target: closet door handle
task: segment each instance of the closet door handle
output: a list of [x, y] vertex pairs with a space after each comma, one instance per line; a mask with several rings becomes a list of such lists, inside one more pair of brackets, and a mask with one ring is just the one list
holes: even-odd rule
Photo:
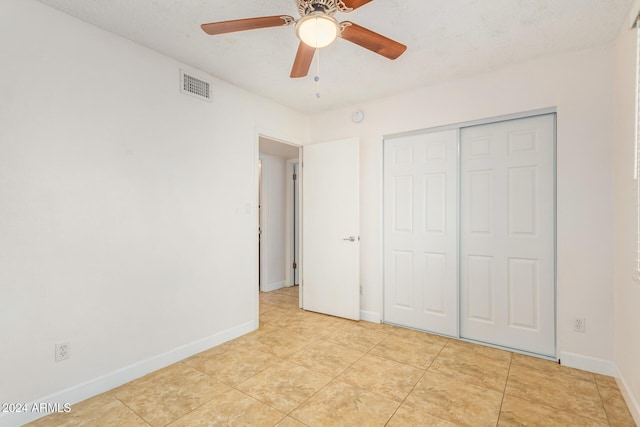
[[342, 240], [347, 241], [354, 242], [356, 241], [356, 237], [352, 236], [351, 236], [347, 238], [343, 238]]

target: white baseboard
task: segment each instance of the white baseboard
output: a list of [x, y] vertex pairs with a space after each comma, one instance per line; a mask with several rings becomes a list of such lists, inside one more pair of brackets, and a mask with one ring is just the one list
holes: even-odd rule
[[286, 287], [286, 284], [284, 280], [282, 281], [276, 282], [269, 284], [265, 284], [261, 286], [261, 291], [264, 292], [269, 292]]
[[[63, 403], [74, 404], [112, 389], [157, 370], [165, 367], [203, 351], [231, 340], [257, 329], [258, 325], [256, 321], [251, 321], [188, 344], [120, 369], [111, 373], [54, 393], [27, 404], [27, 408], [33, 408], [36, 403]], [[0, 427], [12, 427], [19, 426], [50, 414], [46, 412], [23, 412], [21, 413], [8, 413], [0, 414]]]
[[381, 317], [380, 313], [361, 310], [360, 313], [360, 320], [376, 323], [381, 323]]
[[640, 403], [633, 395], [623, 375], [617, 370], [616, 380], [619, 388], [622, 394], [634, 420], [637, 425], [640, 426]]
[[560, 352], [560, 358], [561, 364], [568, 367], [579, 369], [590, 372], [614, 377], [618, 376], [617, 368], [614, 362], [612, 361], [585, 356], [567, 352]]

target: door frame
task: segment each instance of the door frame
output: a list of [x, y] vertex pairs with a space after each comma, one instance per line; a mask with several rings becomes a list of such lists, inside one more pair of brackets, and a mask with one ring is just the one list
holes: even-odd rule
[[[300, 181], [300, 159], [290, 159], [286, 161], [286, 205], [285, 228], [286, 243], [285, 250], [285, 257], [289, 265], [286, 269], [285, 278], [286, 286], [294, 286], [296, 275], [292, 265], [296, 260], [296, 255], [300, 255], [300, 237], [301, 229], [300, 225], [301, 221], [301, 206], [299, 202], [301, 190]], [[297, 174], [297, 178], [293, 186], [291, 184], [293, 173]], [[296, 190], [298, 195], [298, 200], [294, 199]], [[296, 236], [298, 236], [298, 246], [296, 246]], [[297, 264], [301, 264], [299, 257]], [[300, 280], [299, 270], [298, 272], [298, 280]], [[296, 212], [296, 203], [297, 201], [298, 207]]]
[[[383, 135], [381, 147], [383, 161], [382, 165], [384, 169], [384, 144], [385, 140], [448, 130], [458, 130], [458, 157], [457, 162], [460, 169], [460, 130], [467, 127], [490, 124], [512, 120], [523, 119], [536, 116], [551, 114], [555, 115], [554, 124], [554, 135], [553, 148], [554, 152], [553, 165], [553, 203], [554, 207], [553, 218], [553, 229], [554, 251], [553, 257], [554, 279], [554, 338], [555, 356], [548, 356], [488, 343], [481, 343], [487, 346], [507, 350], [512, 352], [530, 355], [540, 358], [557, 361], [559, 356], [558, 351], [558, 300], [557, 237], [557, 112], [556, 106], [539, 109], [480, 119], [414, 130]], [[386, 246], [384, 239], [384, 225], [386, 219], [384, 215], [384, 205], [386, 196], [383, 191], [382, 200], [382, 231], [383, 237], [381, 259], [383, 279], [381, 291], [381, 322], [385, 324], [385, 287], [384, 276], [385, 272], [384, 257]], [[457, 227], [458, 231], [457, 242], [458, 247], [457, 252], [458, 266], [460, 261], [461, 225], [461, 216], [458, 208], [457, 217]], [[460, 319], [457, 318], [457, 335], [451, 338], [473, 343], [479, 342], [460, 337]], [[458, 273], [458, 280], [456, 292], [458, 296], [458, 317], [461, 312], [460, 283], [460, 277]], [[459, 207], [461, 201], [461, 184], [459, 179], [456, 198]]]
[[[298, 162], [302, 163], [302, 149], [303, 143], [290, 135], [284, 135], [271, 129], [269, 130], [256, 128], [254, 134], [254, 141], [252, 162], [253, 178], [253, 199], [251, 203], [247, 203], [246, 206], [253, 206], [252, 212], [253, 216], [251, 232], [254, 237], [253, 252], [251, 255], [252, 261], [253, 278], [251, 286], [253, 298], [252, 305], [255, 315], [254, 329], [259, 328], [259, 295], [260, 291], [259, 286], [260, 280], [259, 276], [260, 272], [259, 248], [260, 240], [258, 232], [260, 220], [259, 216], [260, 212], [258, 208], [260, 173], [258, 165], [260, 152], [260, 138], [264, 138], [298, 148]], [[301, 307], [302, 295], [302, 282], [300, 282], [299, 307]], [[297, 225], [301, 243], [303, 238], [299, 224]], [[302, 172], [300, 170], [299, 175], [299, 184], [300, 186]], [[299, 266], [299, 275], [301, 273], [303, 266]], [[302, 219], [302, 211], [300, 211], [300, 216]], [[246, 208], [248, 213], [249, 208]]]

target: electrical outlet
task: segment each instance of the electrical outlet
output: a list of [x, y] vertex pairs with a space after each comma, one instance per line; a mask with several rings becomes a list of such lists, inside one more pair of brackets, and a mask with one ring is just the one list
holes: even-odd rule
[[64, 343], [60, 343], [55, 345], [55, 361], [57, 362], [71, 358], [70, 357], [70, 344], [71, 343], [68, 342]]
[[579, 332], [584, 333], [586, 329], [585, 318], [583, 317], [581, 318], [574, 318], [574, 324], [573, 328], [575, 332]]

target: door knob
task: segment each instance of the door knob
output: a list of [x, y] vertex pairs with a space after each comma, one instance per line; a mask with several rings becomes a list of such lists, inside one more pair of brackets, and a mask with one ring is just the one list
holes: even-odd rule
[[343, 238], [343, 240], [347, 241], [354, 242], [356, 241], [356, 237], [352, 236], [351, 236], [347, 238]]

